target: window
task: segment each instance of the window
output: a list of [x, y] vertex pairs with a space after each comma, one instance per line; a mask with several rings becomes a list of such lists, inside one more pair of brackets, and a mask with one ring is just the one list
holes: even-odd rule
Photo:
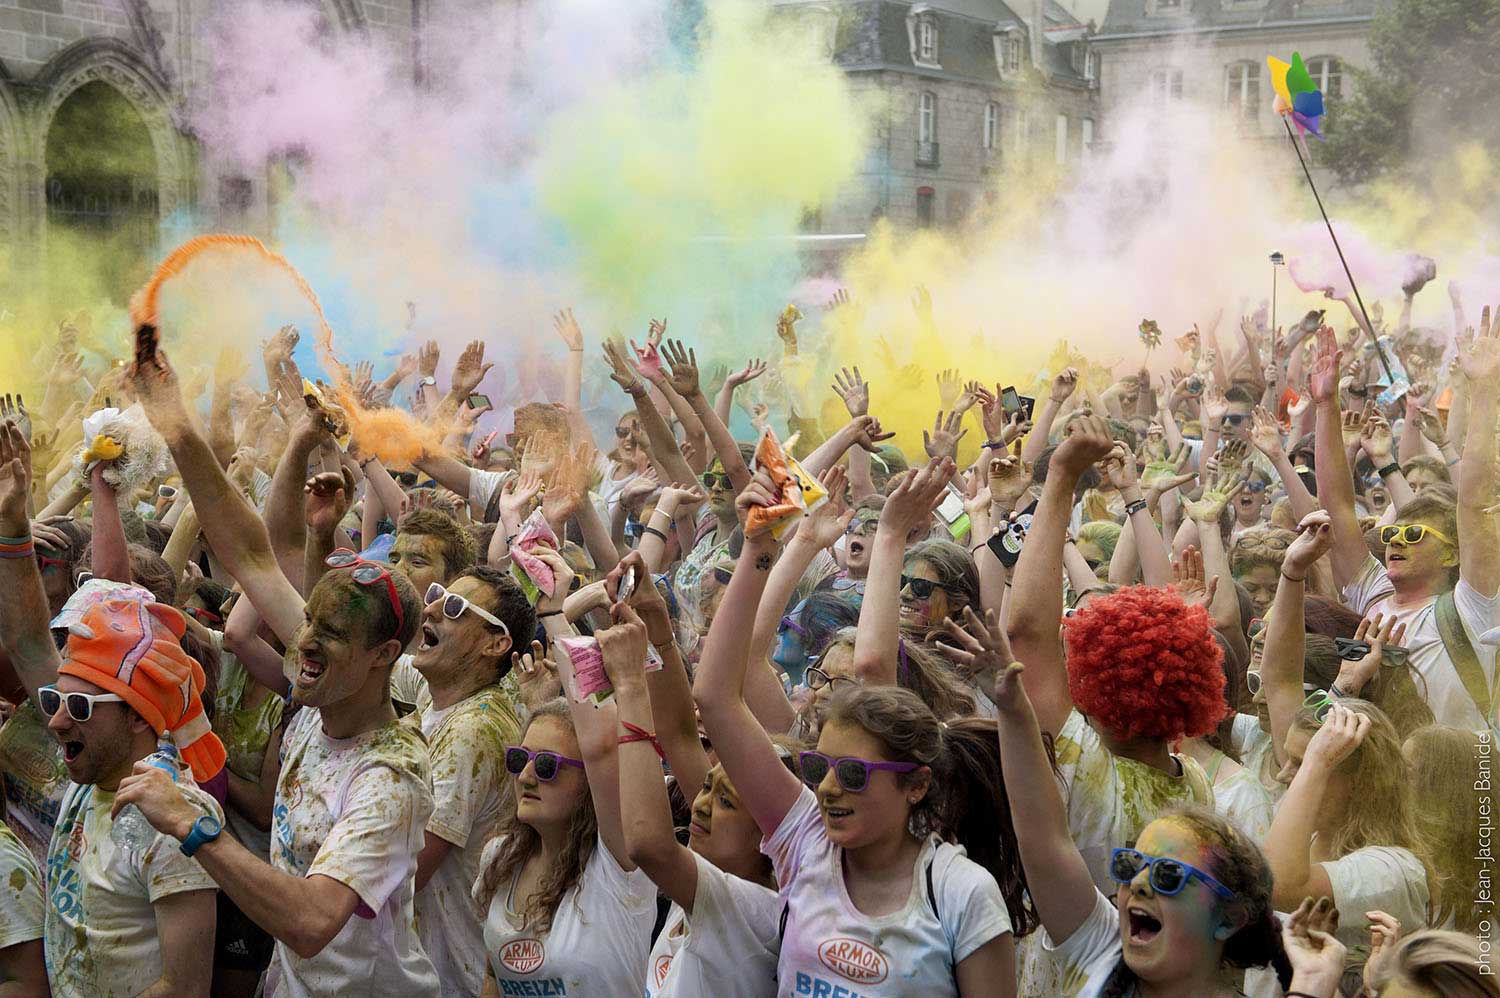
[[1081, 122], [1080, 149], [1081, 157], [1086, 161], [1092, 158], [1093, 135], [1094, 123], [1091, 118], [1084, 118]]
[[937, 130], [936, 105], [936, 95], [931, 91], [920, 94], [918, 118], [918, 141], [925, 144], [935, 142]]
[[1176, 12], [1181, 10], [1182, 6], [1182, 0], [1154, 0], [1153, 7], [1156, 12]]
[[937, 59], [937, 29], [935, 23], [929, 18], [923, 18], [918, 23], [918, 57], [920, 61], [928, 63], [935, 63]]
[[1015, 144], [1018, 149], [1025, 150], [1029, 143], [1029, 113], [1023, 109], [1016, 111], [1014, 115], [1015, 125]]
[[916, 193], [916, 217], [917, 225], [922, 228], [932, 227], [933, 222], [935, 194], [931, 187], [919, 187]]
[[983, 134], [983, 149], [991, 151], [995, 150], [999, 143], [1000, 117], [1000, 108], [997, 102], [988, 102], [985, 111]]
[[1098, 66], [1098, 57], [1096, 52], [1091, 49], [1086, 49], [1084, 59], [1084, 68], [1083, 73], [1086, 81], [1093, 83], [1097, 80]]
[[1017, 73], [1021, 71], [1024, 54], [1023, 47], [1024, 43], [1021, 32], [1013, 31], [1007, 35], [1005, 46], [1005, 63], [1004, 70], [1006, 74]]
[[1233, 64], [1226, 68], [1224, 98], [1224, 105], [1243, 122], [1253, 122], [1258, 117], [1260, 109], [1260, 63], [1256, 61], [1246, 61]]
[[1064, 114], [1058, 114], [1056, 118], [1055, 137], [1055, 163], [1062, 164], [1067, 163], [1068, 136], [1069, 126], [1068, 117]]
[[1317, 57], [1307, 61], [1306, 67], [1313, 81], [1327, 98], [1337, 98], [1341, 96], [1342, 82], [1342, 65], [1335, 57]]
[[1149, 76], [1149, 91], [1153, 103], [1159, 106], [1171, 101], [1182, 101], [1182, 71], [1178, 69], [1154, 69]]

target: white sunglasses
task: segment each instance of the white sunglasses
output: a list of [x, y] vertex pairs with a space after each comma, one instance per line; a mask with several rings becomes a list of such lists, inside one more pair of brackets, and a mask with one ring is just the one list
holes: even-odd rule
[[509, 628], [497, 617], [458, 594], [449, 592], [439, 583], [434, 582], [430, 584], [426, 593], [426, 605], [431, 605], [439, 600], [443, 601], [442, 611], [445, 617], [451, 620], [457, 620], [465, 610], [469, 610], [488, 623], [499, 628], [505, 635], [510, 636]]

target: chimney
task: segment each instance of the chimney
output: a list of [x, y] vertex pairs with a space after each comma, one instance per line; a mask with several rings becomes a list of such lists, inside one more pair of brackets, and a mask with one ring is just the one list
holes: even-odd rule
[[1043, 71], [1042, 48], [1043, 44], [1044, 10], [1045, 0], [1034, 0], [1032, 22], [1030, 32], [1030, 44], [1032, 65], [1039, 71]]

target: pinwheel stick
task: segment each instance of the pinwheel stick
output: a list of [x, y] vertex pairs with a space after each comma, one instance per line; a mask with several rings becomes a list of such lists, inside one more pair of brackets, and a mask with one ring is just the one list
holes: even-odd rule
[[1377, 354], [1388, 378], [1393, 385], [1396, 381], [1396, 377], [1376, 335], [1358, 288], [1333, 228], [1328, 214], [1317, 189], [1301, 147], [1293, 133], [1287, 116], [1283, 116], [1282, 120], [1290, 142], [1296, 154], [1324, 221], [1362, 315], [1364, 328], [1371, 339]]

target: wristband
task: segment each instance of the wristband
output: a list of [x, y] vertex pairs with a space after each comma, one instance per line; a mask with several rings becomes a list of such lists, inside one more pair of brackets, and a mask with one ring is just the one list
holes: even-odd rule
[[665, 756], [656, 735], [628, 722], [621, 721], [621, 725], [631, 734], [620, 736], [617, 744], [622, 745], [639, 742], [649, 742], [660, 759], [665, 760]]
[[983, 444], [983, 448], [988, 449], [998, 449], [1005, 450], [1010, 446], [1002, 440], [996, 439], [987, 441]]
[[1148, 507], [1148, 502], [1143, 498], [1125, 504], [1124, 508], [1127, 516], [1133, 516], [1135, 513], [1145, 511]]
[[1336, 683], [1330, 683], [1328, 693], [1335, 698], [1348, 698], [1349, 694], [1339, 689]]
[[0, 549], [0, 559], [23, 559], [35, 557], [36, 552], [34, 546], [29, 546], [13, 550], [5, 549]]
[[1400, 467], [1397, 462], [1393, 461], [1377, 471], [1377, 476], [1383, 479], [1389, 475], [1400, 473]]
[[1291, 581], [1298, 583], [1305, 583], [1306, 579], [1305, 576], [1300, 578], [1291, 576], [1286, 573], [1283, 568], [1280, 573], [1282, 577]]
[[665, 543], [669, 540], [666, 534], [662, 531], [653, 527], [646, 525], [641, 528], [641, 534], [650, 534], [655, 536]]
[[17, 537], [0, 536], [0, 546], [18, 546], [30, 543], [32, 539], [32, 535], [28, 532], [27, 534]]
[[1318, 998], [1320, 997], [1306, 992], [1295, 990], [1284, 992], [1284, 998]]
[[550, 617], [563, 614], [565, 610], [559, 609], [539, 613], [535, 616], [540, 620]]

